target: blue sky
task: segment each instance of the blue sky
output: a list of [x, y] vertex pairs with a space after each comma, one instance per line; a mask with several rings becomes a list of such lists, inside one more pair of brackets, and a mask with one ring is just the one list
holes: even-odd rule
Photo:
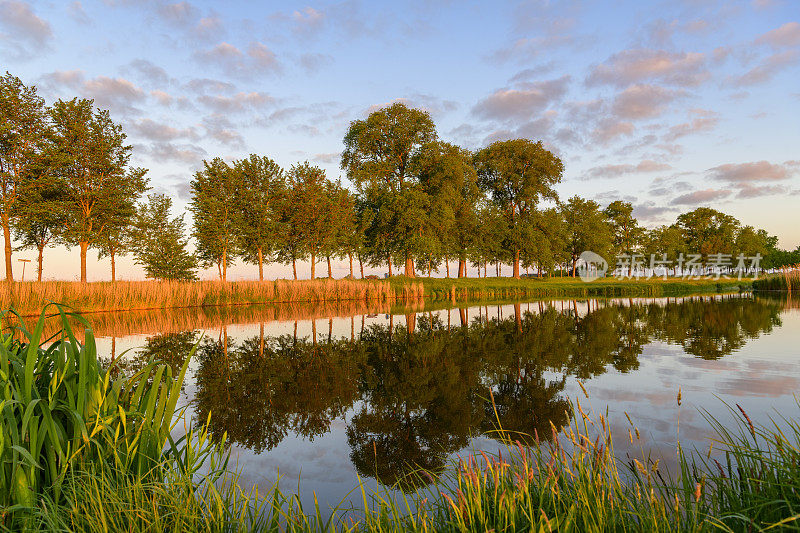
[[[204, 158], [220, 156], [230, 160], [252, 153], [266, 154], [286, 167], [306, 159], [325, 168], [330, 178], [340, 177], [338, 161], [347, 124], [396, 99], [431, 111], [441, 138], [475, 150], [497, 139], [524, 137], [542, 140], [565, 161], [565, 178], [558, 190], [563, 199], [576, 194], [607, 203], [618, 198], [632, 202], [641, 221], [648, 226], [672, 222], [679, 213], [706, 204], [779, 236], [782, 246], [793, 248], [800, 244], [797, 207], [800, 197], [800, 3], [796, 0], [717, 1], [713, 0], [558, 2], [331, 2], [307, 3], [130, 1], [35, 2], [0, 0], [0, 66], [39, 88], [49, 104], [56, 98], [91, 97], [123, 125], [133, 146], [135, 163], [148, 168], [152, 188], [172, 195], [182, 210], [191, 176]], [[57, 250], [46, 255], [45, 277], [77, 276], [77, 251]], [[141, 278], [141, 271], [124, 259], [120, 268], [124, 277]], [[94, 279], [108, 277], [105, 261], [90, 262]], [[254, 277], [252, 266], [237, 266], [233, 277]], [[289, 275], [289, 270], [275, 265], [269, 272], [272, 277]]]

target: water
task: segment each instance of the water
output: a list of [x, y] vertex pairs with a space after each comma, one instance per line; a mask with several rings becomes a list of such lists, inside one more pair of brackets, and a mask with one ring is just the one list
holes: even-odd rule
[[[442, 308], [442, 304], [421, 308], [370, 309], [362, 304], [335, 306], [260, 307], [91, 316], [101, 353], [119, 354], [127, 350], [126, 365], [132, 368], [154, 355], [178, 367], [202, 332], [202, 340], [183, 393], [195, 420], [204, 420], [211, 412], [211, 431], [218, 436], [226, 432], [245, 483], [260, 485], [266, 492], [280, 476], [282, 490], [298, 492], [305, 505], [313, 504], [314, 492], [323, 508], [361, 495], [349, 494], [361, 477], [368, 487], [396, 484], [407, 492], [427, 482], [409, 474], [417, 465], [437, 473], [455, 458], [474, 451], [496, 452], [505, 447], [494, 438], [498, 417], [504, 429], [526, 443], [552, 438], [551, 421], [558, 427], [566, 422], [571, 400], [577, 397], [603, 413], [607, 406], [619, 455], [650, 453], [668, 466], [674, 463], [677, 438], [687, 447], [708, 448], [709, 428], [702, 415], [703, 409], [727, 422], [733, 419], [723, 402], [742, 405], [754, 420], [763, 421], [776, 414], [799, 415], [794, 396], [800, 385], [800, 311], [784, 301], [735, 296], [685, 298], [541, 301]], [[634, 420], [642, 438], [629, 444], [626, 413]], [[583, 383], [591, 398], [586, 401], [578, 383]], [[680, 387], [684, 404], [679, 409], [676, 399]]]

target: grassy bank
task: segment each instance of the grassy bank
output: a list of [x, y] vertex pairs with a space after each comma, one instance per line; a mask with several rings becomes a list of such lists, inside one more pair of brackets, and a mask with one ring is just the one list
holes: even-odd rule
[[[734, 292], [749, 290], [751, 286], [751, 280], [719, 279], [684, 280], [679, 278], [638, 280], [619, 280], [615, 278], [599, 279], [588, 283], [576, 278], [530, 278], [516, 279], [504, 278], [420, 278], [424, 288], [424, 298], [429, 299], [470, 300], [522, 297], [610, 297], [614, 296], [635, 297], [647, 297], [676, 296], [705, 293]], [[393, 287], [398, 287], [407, 282], [409, 278], [397, 277], [390, 280]]]
[[[499, 456], [473, 454], [449, 468], [442, 477], [417, 474], [434, 483], [403, 499], [389, 498], [386, 492], [369, 494], [361, 488], [362, 504], [354, 509], [304, 509], [295, 496], [276, 487], [245, 489], [231, 470], [224, 443], [212, 443], [204, 427], [186, 430], [183, 438], [174, 437], [186, 419], [175, 406], [186, 365], [174, 377], [168, 366], [154, 361], [130, 377], [100, 365], [90, 331], [84, 344], [75, 340], [65, 316], [61, 315], [64, 328], [47, 349], [40, 347], [43, 318], [30, 330], [5, 331], [0, 339], [0, 369], [4, 386], [0, 403], [0, 530], [15, 531], [468, 531], [752, 531], [800, 529], [800, 422], [787, 414], [780, 427], [751, 420], [744, 409], [731, 409], [737, 422], [731, 429], [708, 417], [707, 421], [717, 436], [712, 449], [698, 453], [677, 448], [678, 471], [667, 472], [650, 456], [617, 458], [607, 413], [593, 414], [576, 398], [566, 427], [552, 427], [552, 434], [527, 438], [497, 429], [508, 448]], [[640, 436], [632, 422], [624, 438], [635, 444]], [[518, 438], [534, 445], [523, 447]]]
[[748, 280], [618, 280], [611, 278], [587, 283], [570, 278], [534, 279], [490, 278], [407, 278], [398, 276], [387, 280], [313, 280], [242, 281], [223, 283], [213, 281], [183, 282], [129, 281], [87, 283], [50, 281], [0, 284], [0, 308], [13, 308], [25, 316], [35, 316], [45, 304], [56, 302], [82, 312], [228, 306], [270, 303], [306, 303], [367, 302], [371, 304], [403, 301], [411, 303], [423, 300], [492, 300], [525, 297], [677, 296], [702, 293], [735, 292], [751, 289]]
[[759, 292], [775, 291], [786, 292], [800, 292], [800, 266], [796, 267], [784, 269], [780, 274], [776, 274], [757, 280], [753, 282], [753, 290]]
[[274, 281], [243, 281], [224, 283], [213, 281], [187, 282], [126, 281], [89, 283], [50, 281], [0, 284], [0, 308], [13, 308], [25, 315], [35, 315], [46, 303], [57, 302], [82, 312], [100, 311], [221, 306], [274, 303], [335, 302], [349, 301], [372, 302], [386, 302], [401, 299], [413, 301], [422, 297], [422, 283], [406, 283], [401, 286], [394, 286], [385, 281], [320, 279], [295, 281], [280, 280]]

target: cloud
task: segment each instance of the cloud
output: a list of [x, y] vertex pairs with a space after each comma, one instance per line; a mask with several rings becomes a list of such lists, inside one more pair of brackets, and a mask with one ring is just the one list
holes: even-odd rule
[[683, 86], [696, 86], [709, 79], [710, 75], [707, 69], [705, 56], [701, 53], [677, 53], [660, 50], [640, 49], [632, 49], [623, 51], [613, 55], [604, 63], [595, 66], [586, 80], [589, 85], [607, 84], [617, 86], [624, 86], [648, 80], [653, 80]]
[[324, 13], [309, 6], [299, 10], [295, 10], [291, 16], [293, 23], [293, 32], [300, 34], [307, 34], [316, 33], [320, 31], [325, 22], [326, 17]]
[[167, 72], [162, 68], [145, 59], [135, 59], [130, 63], [128, 68], [138, 74], [140, 78], [146, 81], [149, 85], [154, 86], [162, 87], [169, 84], [171, 82], [171, 78]]
[[625, 121], [620, 121], [610, 117], [600, 119], [591, 134], [593, 141], [605, 145], [621, 137], [632, 135], [635, 129], [633, 123]]
[[86, 80], [84, 71], [78, 70], [56, 71], [42, 76], [43, 86], [58, 94], [63, 94], [65, 88], [72, 92], [77, 92], [79, 96], [93, 99], [97, 108], [110, 110], [115, 113], [128, 114], [137, 114], [141, 111], [133, 105], [146, 100], [146, 94], [142, 89], [129, 80], [122, 78], [112, 78], [105, 76], [100, 76]]
[[612, 105], [612, 109], [615, 115], [620, 118], [633, 120], [650, 118], [662, 114], [668, 104], [684, 94], [682, 91], [671, 90], [663, 87], [652, 85], [632, 85], [617, 95]]
[[341, 153], [336, 152], [334, 153], [318, 153], [312, 158], [314, 162], [325, 164], [331, 164], [338, 163], [341, 157]]
[[245, 145], [244, 137], [237, 131], [233, 122], [228, 119], [226, 115], [215, 113], [203, 118], [202, 122], [203, 126], [206, 130], [206, 136], [222, 144], [237, 148], [243, 148]]
[[81, 24], [88, 24], [92, 21], [90, 19], [84, 10], [81, 1], [73, 1], [68, 8], [68, 12], [71, 18], [77, 22]]
[[310, 73], [318, 71], [325, 66], [333, 63], [334, 59], [332, 55], [317, 53], [309, 53], [301, 55], [299, 62], [303, 69]]
[[766, 82], [770, 80], [783, 69], [789, 66], [795, 65], [800, 57], [800, 53], [796, 50], [786, 50], [771, 55], [761, 60], [761, 62], [743, 74], [732, 79], [733, 84], [739, 86], [747, 86], [754, 85]]
[[240, 92], [230, 96], [216, 95], [202, 95], [196, 100], [213, 111], [220, 113], [234, 113], [260, 109], [267, 107], [275, 103], [275, 99], [266, 93], [258, 92]]
[[713, 111], [700, 109], [694, 109], [689, 112], [694, 116], [690, 121], [671, 126], [665, 136], [665, 140], [672, 141], [677, 139], [689, 135], [709, 131], [716, 127], [719, 121], [719, 115]]
[[199, 136], [196, 131], [192, 128], [179, 129], [166, 124], [156, 122], [150, 119], [147, 118], [132, 122], [130, 128], [133, 133], [148, 140], [161, 142], [172, 141], [183, 138], [193, 140], [198, 140]]
[[778, 194], [785, 194], [788, 192], [785, 186], [777, 185], [770, 185], [756, 186], [749, 184], [743, 184], [739, 187], [739, 191], [735, 197], [741, 199], [745, 199]]
[[589, 170], [587, 174], [587, 178], [611, 178], [634, 173], [645, 173], [662, 171], [672, 169], [670, 165], [664, 163], [660, 163], [650, 159], [645, 159], [635, 165], [631, 164], [615, 164], [596, 167]]
[[707, 189], [705, 190], [700, 190], [678, 196], [671, 201], [671, 205], [690, 205], [707, 204], [707, 203], [726, 198], [731, 195], [731, 190], [726, 190]]
[[205, 65], [214, 65], [230, 76], [244, 78], [251, 78], [260, 74], [273, 73], [281, 70], [281, 66], [275, 55], [270, 49], [260, 42], [252, 42], [248, 47], [246, 54], [230, 43], [222, 42], [208, 50], [196, 52], [195, 57]]
[[640, 204], [634, 205], [633, 215], [637, 220], [644, 221], [652, 221], [659, 220], [664, 215], [675, 212], [677, 209], [674, 207], [659, 205], [652, 201], [647, 201]]
[[36, 52], [46, 47], [53, 38], [53, 32], [49, 23], [35, 14], [27, 3], [15, 0], [0, 0], [0, 29], [4, 30], [0, 34], [0, 44], [4, 44], [15, 59], [26, 59]]
[[180, 2], [160, 5], [157, 8], [157, 12], [160, 16], [162, 21], [177, 26], [185, 26], [194, 22], [199, 16], [199, 10], [192, 4], [185, 1]]
[[183, 164], [198, 165], [207, 153], [202, 147], [192, 144], [175, 144], [168, 142], [161, 142], [148, 145], [138, 145], [134, 147], [149, 156], [153, 160], [159, 162], [171, 161]]
[[707, 170], [711, 178], [736, 184], [764, 181], [779, 181], [788, 179], [796, 172], [794, 167], [796, 167], [793, 161], [788, 161], [783, 164], [775, 164], [762, 160], [762, 161], [742, 163], [736, 164], [732, 163], [720, 165]]
[[522, 89], [499, 89], [491, 95], [477, 103], [472, 109], [472, 113], [480, 118], [505, 121], [524, 121], [529, 120], [531, 116], [541, 111], [556, 101], [562, 98], [566, 92], [570, 79], [568, 75], [560, 78], [540, 82], [524, 84]]
[[776, 48], [791, 47], [800, 46], [800, 23], [796, 22], [788, 22], [778, 28], [765, 33], [755, 40], [755, 44], [766, 44]]
[[200, 94], [232, 92], [236, 90], [236, 86], [232, 83], [215, 79], [203, 78], [193, 79], [186, 83], [186, 87], [190, 90], [198, 94]]

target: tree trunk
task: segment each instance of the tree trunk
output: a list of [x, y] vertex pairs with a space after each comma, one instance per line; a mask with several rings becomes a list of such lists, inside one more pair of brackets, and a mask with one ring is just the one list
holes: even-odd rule
[[222, 262], [221, 266], [222, 272], [222, 280], [224, 283], [227, 279], [227, 248], [223, 248], [222, 257]]
[[448, 259], [447, 259], [445, 260], [446, 270], [446, 276], [449, 280], [450, 276], [449, 261]]
[[115, 254], [113, 250], [112, 250], [110, 254], [111, 266], [111, 279], [112, 283], [116, 281], [115, 268]]
[[359, 262], [360, 271], [361, 279], [365, 278], [364, 277], [363, 261], [361, 257], [358, 258]]
[[88, 245], [87, 241], [79, 241], [80, 251], [80, 260], [81, 280], [82, 284], [87, 282], [86, 260]]
[[388, 257], [388, 276], [391, 277], [392, 275], [392, 259], [390, 254]]
[[519, 266], [520, 258], [520, 250], [515, 250], [514, 253], [513, 276], [516, 280], [520, 278], [520, 270]]
[[332, 273], [331, 261], [329, 256], [327, 257], [326, 258], [327, 262], [328, 274], [328, 278], [333, 278]]
[[12, 249], [11, 232], [8, 213], [4, 213], [2, 216], [2, 221], [5, 243], [6, 281], [13, 281]]
[[297, 276], [296, 259], [293, 258], [292, 262], [293, 270], [293, 279], [296, 280], [298, 279]]
[[315, 280], [315, 274], [316, 256], [314, 251], [312, 251], [310, 255], [311, 263], [311, 271], [310, 276], [311, 280]]
[[484, 278], [488, 277], [487, 276], [487, 263], [485, 260], [483, 264], [484, 268]]
[[263, 276], [263, 255], [262, 248], [258, 246], [258, 255], [259, 277], [259, 281], [263, 281], [264, 277]]
[[352, 252], [348, 252], [349, 264], [349, 274], [351, 279], [355, 278], [354, 277], [353, 268], [353, 257]]
[[459, 259], [458, 276], [459, 278], [466, 277], [466, 260], [462, 259]]
[[37, 281], [40, 282], [42, 281], [43, 261], [43, 252], [44, 246], [39, 246], [38, 249], [38, 270]]
[[408, 277], [414, 278], [415, 276], [413, 260], [410, 255], [411, 254], [406, 250], [405, 259], [405, 275]]

